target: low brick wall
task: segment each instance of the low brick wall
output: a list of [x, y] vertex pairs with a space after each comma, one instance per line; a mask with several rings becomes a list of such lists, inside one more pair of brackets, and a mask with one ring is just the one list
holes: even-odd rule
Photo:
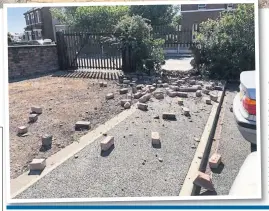
[[43, 74], [48, 73], [59, 70], [58, 58], [57, 53], [57, 46], [53, 44], [54, 45], [36, 45], [14, 46], [8, 46], [8, 61], [9, 79], [16, 79], [22, 77], [32, 76], [36, 74]]

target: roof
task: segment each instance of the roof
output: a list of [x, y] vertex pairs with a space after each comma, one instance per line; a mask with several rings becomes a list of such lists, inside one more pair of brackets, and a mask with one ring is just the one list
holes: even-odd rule
[[42, 9], [44, 7], [34, 7], [24, 13], [22, 14], [24, 15], [29, 13], [38, 9]]

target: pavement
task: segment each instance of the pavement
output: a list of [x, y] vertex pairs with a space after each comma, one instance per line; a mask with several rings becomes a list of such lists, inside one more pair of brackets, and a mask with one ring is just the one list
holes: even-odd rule
[[172, 71], [188, 71], [193, 69], [192, 65], [190, 63], [193, 58], [191, 57], [185, 57], [181, 58], [170, 58], [165, 60], [165, 65], [164, 65], [161, 67], [165, 70]]
[[243, 163], [247, 157], [251, 152], [251, 148], [250, 143], [246, 141], [240, 133], [235, 122], [233, 114], [230, 110], [232, 106], [234, 97], [238, 92], [238, 85], [229, 85], [227, 88], [226, 95], [224, 99], [223, 106], [220, 116], [220, 120], [223, 114], [223, 123], [221, 129], [219, 143], [213, 143], [211, 151], [211, 154], [217, 150], [222, 156], [222, 163], [220, 168], [212, 173], [212, 180], [216, 190], [216, 195], [228, 195], [232, 185]]
[[[161, 101], [154, 99], [153, 102], [149, 102], [149, 111], [145, 112], [137, 110], [130, 116], [110, 130], [107, 134], [115, 137], [115, 147], [106, 154], [100, 154], [100, 142], [104, 137], [98, 139], [87, 146], [65, 162], [40, 179], [33, 185], [15, 197], [16, 199], [65, 198], [111, 197], [130, 197], [153, 196], [178, 196], [188, 170], [196, 150], [197, 142], [195, 142], [194, 137], [200, 138], [202, 134], [212, 106], [201, 102], [201, 100], [194, 97], [195, 93], [189, 93], [193, 96], [185, 100], [184, 103], [191, 111], [191, 119], [182, 115], [182, 108], [176, 103], [176, 99], [167, 97]], [[151, 147], [151, 131], [159, 132], [161, 140], [161, 148], [155, 148]], [[177, 121], [166, 121], [161, 118], [162, 113], [166, 111], [175, 112], [177, 117]], [[159, 115], [160, 119], [154, 119], [154, 115]]]

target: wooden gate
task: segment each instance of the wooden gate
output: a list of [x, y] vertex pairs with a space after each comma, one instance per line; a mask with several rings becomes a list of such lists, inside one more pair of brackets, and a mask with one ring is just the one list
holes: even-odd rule
[[80, 68], [105, 69], [122, 69], [122, 51], [120, 48], [119, 44], [112, 44], [106, 41], [106, 38], [112, 34], [106, 34], [102, 33], [96, 34], [85, 32], [79, 33], [75, 32], [57, 31], [56, 34], [56, 38], [60, 68], [63, 70], [74, 70]]

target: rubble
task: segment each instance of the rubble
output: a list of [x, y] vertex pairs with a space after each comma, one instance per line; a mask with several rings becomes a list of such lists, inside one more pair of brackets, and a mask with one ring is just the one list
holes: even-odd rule
[[178, 103], [179, 105], [183, 105], [183, 99], [179, 98], [178, 101]]
[[106, 100], [113, 99], [114, 98], [114, 94], [112, 93], [108, 93], [106, 96]]
[[137, 108], [141, 110], [146, 111], [148, 110], [148, 105], [144, 103], [138, 103], [137, 106]]
[[127, 88], [123, 88], [119, 90], [120, 94], [127, 94], [128, 93], [128, 89]]
[[217, 102], [218, 98], [219, 97], [215, 94], [211, 93], [210, 95], [210, 99], [215, 102]]
[[121, 106], [124, 107], [125, 103], [128, 102], [131, 104], [131, 99], [122, 99], [120, 102]]
[[196, 93], [196, 97], [201, 97], [202, 95], [202, 91], [201, 90], [197, 90]]
[[153, 95], [156, 99], [164, 99], [164, 93], [160, 91], [156, 92], [154, 92]]
[[175, 94], [179, 97], [187, 98], [188, 96], [188, 94], [184, 92], [178, 92]]
[[131, 106], [130, 102], [126, 102], [124, 105], [124, 107], [125, 109], [129, 109]]

